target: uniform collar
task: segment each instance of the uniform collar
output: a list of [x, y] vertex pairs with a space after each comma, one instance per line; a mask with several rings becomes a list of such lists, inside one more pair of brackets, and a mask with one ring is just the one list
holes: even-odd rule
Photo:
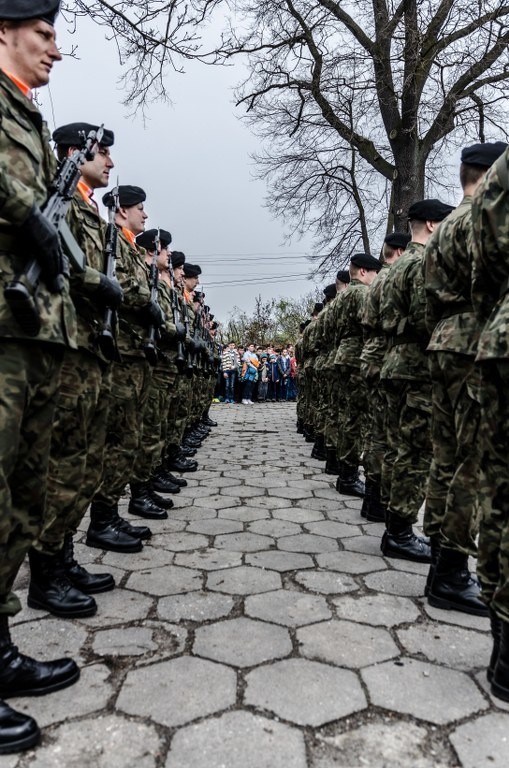
[[136, 239], [135, 235], [131, 231], [124, 227], [122, 227], [121, 231], [124, 236], [135, 249], [136, 247]]
[[32, 91], [28, 85], [23, 81], [13, 74], [4, 70], [3, 70], [5, 75], [12, 81], [23, 94], [27, 98], [28, 98], [31, 102], [33, 98]]
[[77, 185], [77, 188], [82, 197], [85, 202], [93, 207], [97, 210], [97, 203], [93, 200], [93, 196], [94, 190], [90, 187], [82, 180], [80, 180]]

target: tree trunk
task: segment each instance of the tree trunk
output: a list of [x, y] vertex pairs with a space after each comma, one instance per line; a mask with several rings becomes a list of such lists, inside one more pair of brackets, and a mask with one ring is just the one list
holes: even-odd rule
[[389, 214], [393, 217], [395, 231], [408, 231], [408, 210], [413, 203], [424, 198], [425, 174], [425, 159], [419, 149], [413, 141], [398, 143], [393, 143], [393, 148], [396, 172], [393, 183], [392, 198], [393, 207]]

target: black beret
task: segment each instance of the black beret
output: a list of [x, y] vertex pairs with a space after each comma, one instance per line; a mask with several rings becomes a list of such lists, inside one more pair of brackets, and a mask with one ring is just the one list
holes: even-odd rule
[[193, 300], [195, 301], [199, 301], [204, 297], [204, 293], [203, 292], [194, 290], [196, 291], [193, 291]]
[[409, 208], [408, 215], [408, 220], [431, 221], [439, 222], [443, 220], [454, 210], [454, 206], [443, 203], [437, 199], [425, 199], [415, 203]]
[[[118, 189], [119, 199], [119, 205], [122, 207], [131, 207], [143, 202], [146, 200], [146, 193], [140, 187], [129, 185], [119, 185]], [[112, 197], [111, 192], [108, 192], [102, 197], [103, 203], [106, 207], [111, 207]]]
[[32, 19], [40, 19], [51, 25], [53, 25], [58, 14], [60, 5], [60, 0], [0, 0], [0, 19], [12, 21], [24, 21]]
[[[155, 251], [155, 241], [157, 237], [158, 231], [157, 229], [150, 229], [138, 235], [136, 239], [138, 245], [149, 251]], [[170, 233], [166, 230], [160, 229], [159, 232], [161, 248], [166, 248], [171, 242], [172, 238]]]
[[212, 322], [211, 321], [210, 328], [211, 330], [215, 330], [219, 327], [219, 323], [216, 321]]
[[351, 279], [351, 278], [350, 274], [348, 270], [340, 270], [337, 274], [336, 279], [340, 282], [341, 282], [345, 284], [349, 284]]
[[313, 313], [316, 313], [314, 314], [321, 312], [323, 309], [324, 304], [320, 302], [316, 302], [314, 306]]
[[210, 306], [209, 309], [209, 320], [213, 320], [215, 316], [214, 314], [210, 313]]
[[501, 156], [508, 146], [505, 142], [497, 141], [499, 142], [479, 143], [463, 148], [461, 155], [461, 162], [466, 164], [479, 166], [488, 168]]
[[171, 251], [171, 261], [173, 269], [184, 266], [185, 262], [185, 253], [178, 251]]
[[326, 286], [323, 292], [326, 298], [330, 299], [334, 299], [337, 294], [336, 284], [331, 284], [327, 286]]
[[184, 273], [185, 277], [197, 277], [202, 273], [201, 268], [197, 265], [190, 264], [185, 262], [184, 267]]
[[400, 248], [405, 249], [408, 244], [411, 240], [411, 234], [399, 232], [395, 232], [385, 236], [384, 243], [393, 248], [398, 249]]
[[365, 269], [369, 271], [379, 271], [382, 265], [379, 260], [368, 254], [362, 253], [357, 253], [352, 256], [350, 260], [351, 264], [356, 267]]
[[[82, 147], [84, 138], [88, 137], [90, 131], [99, 131], [99, 126], [90, 124], [85, 122], [76, 122], [59, 127], [54, 131], [52, 136], [53, 140], [57, 145], [70, 147], [71, 146]], [[111, 130], [103, 129], [103, 134], [100, 144], [105, 147], [111, 147], [114, 143], [114, 134]]]

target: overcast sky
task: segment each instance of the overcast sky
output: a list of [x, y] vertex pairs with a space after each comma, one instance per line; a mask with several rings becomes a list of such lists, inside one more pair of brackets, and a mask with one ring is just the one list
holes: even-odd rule
[[[149, 106], [146, 124], [141, 117], [130, 118], [122, 102], [124, 96], [117, 83], [121, 71], [114, 44], [104, 41], [104, 30], [87, 21], [80, 20], [78, 33], [72, 37], [72, 44], [78, 43], [78, 61], [68, 57], [54, 67], [49, 88], [40, 89], [38, 100], [51, 128], [73, 121], [102, 122], [115, 132], [113, 184], [118, 171], [120, 184], [133, 184], [143, 187], [147, 193], [146, 209], [149, 215], [147, 226], [169, 229], [173, 236], [172, 247], [185, 252], [189, 262], [201, 264], [207, 301], [218, 318], [225, 321], [234, 304], [252, 311], [255, 296], [260, 293], [264, 299], [279, 296], [299, 297], [314, 289], [314, 283], [305, 279], [311, 268], [304, 255], [311, 249], [311, 241], [294, 240], [290, 245], [283, 243], [285, 231], [282, 221], [274, 220], [264, 206], [265, 184], [253, 179], [254, 166], [249, 154], [259, 148], [258, 141], [239, 119], [241, 111], [234, 106], [232, 88], [242, 77], [239, 68], [210, 67], [186, 62], [186, 75], [169, 74], [167, 84], [173, 105], [159, 103]], [[65, 51], [72, 45], [61, 17], [56, 26], [59, 42]], [[224, 281], [237, 281], [232, 285], [216, 285]]]

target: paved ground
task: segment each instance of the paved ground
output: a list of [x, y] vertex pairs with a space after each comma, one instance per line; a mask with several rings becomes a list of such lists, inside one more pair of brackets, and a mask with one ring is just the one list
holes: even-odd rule
[[[422, 599], [426, 568], [382, 557], [378, 551], [381, 525], [361, 522], [359, 501], [336, 494], [333, 478], [322, 473], [323, 464], [309, 458], [310, 445], [294, 432], [295, 410], [291, 403], [244, 406], [217, 405], [212, 412], [220, 423], [199, 453], [201, 469], [191, 476], [167, 522], [152, 525], [156, 534], [140, 555], [103, 554], [79, 544], [80, 561], [114, 572], [119, 588], [98, 597], [99, 611], [94, 618], [65, 622], [29, 609], [22, 612], [12, 633], [23, 650], [43, 658], [69, 653], [82, 664], [81, 682], [65, 691], [38, 699], [12, 699], [13, 706], [33, 714], [44, 728], [43, 745], [23, 756], [0, 756], [0, 768], [406, 768], [506, 768], [509, 764], [509, 708], [488, 695], [484, 673], [491, 647], [486, 620], [429, 608]], [[26, 588], [26, 572], [18, 580]]]

